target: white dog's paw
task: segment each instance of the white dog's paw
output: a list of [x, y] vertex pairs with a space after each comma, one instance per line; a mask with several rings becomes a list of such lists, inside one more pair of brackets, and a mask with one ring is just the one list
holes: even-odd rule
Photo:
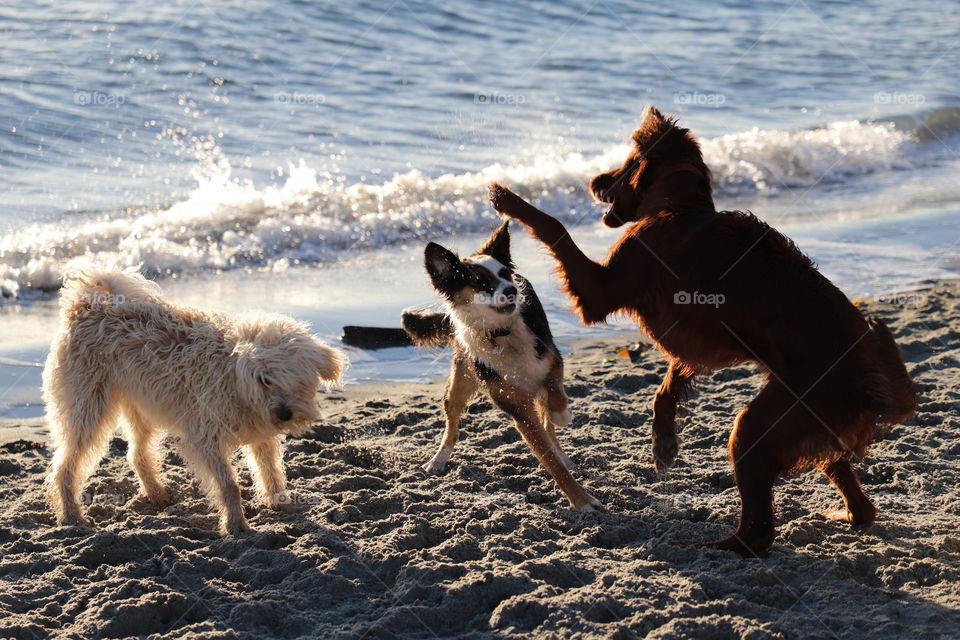
[[449, 449], [444, 447], [437, 452], [430, 461], [423, 465], [422, 464], [422, 469], [431, 474], [442, 474], [445, 470], [452, 453], [452, 448]]
[[250, 531], [251, 527], [244, 517], [236, 518], [226, 518], [221, 524], [221, 534], [228, 536], [233, 536], [245, 531]]
[[57, 518], [57, 522], [58, 526], [76, 526], [90, 528], [94, 527], [93, 521], [79, 512], [76, 513], [66, 514]]
[[167, 487], [160, 487], [147, 493], [144, 496], [149, 503], [158, 508], [163, 509], [175, 503], [175, 496], [171, 489]]

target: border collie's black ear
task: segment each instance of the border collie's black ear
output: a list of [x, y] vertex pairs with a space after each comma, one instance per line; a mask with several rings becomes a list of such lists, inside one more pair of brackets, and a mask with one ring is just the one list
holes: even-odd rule
[[504, 265], [513, 268], [510, 249], [509, 220], [505, 220], [497, 229], [495, 229], [486, 242], [477, 253], [481, 255], [488, 255], [494, 258]]
[[460, 275], [462, 271], [461, 262], [458, 256], [449, 250], [438, 244], [431, 242], [425, 248], [425, 267], [435, 287], [442, 288], [454, 278]]

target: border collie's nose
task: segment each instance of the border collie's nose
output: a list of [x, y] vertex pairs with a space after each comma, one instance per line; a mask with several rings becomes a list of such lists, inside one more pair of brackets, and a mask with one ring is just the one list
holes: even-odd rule
[[276, 411], [276, 416], [279, 421], [285, 422], [291, 420], [293, 416], [293, 413], [291, 409], [285, 405], [280, 405]]
[[511, 298], [517, 295], [517, 288], [514, 286], [507, 286], [503, 291], [503, 295]]

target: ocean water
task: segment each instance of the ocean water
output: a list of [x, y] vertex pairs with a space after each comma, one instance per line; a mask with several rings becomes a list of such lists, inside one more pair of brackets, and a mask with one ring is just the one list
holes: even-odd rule
[[[38, 416], [39, 366], [56, 323], [56, 285], [71, 261], [91, 259], [139, 265], [177, 301], [231, 311], [261, 307], [307, 319], [320, 334], [335, 341], [343, 324], [396, 326], [400, 309], [435, 302], [421, 267], [422, 247], [431, 239], [471, 252], [498, 221], [484, 199], [488, 181], [500, 179], [569, 223], [587, 251], [599, 257], [618, 235], [603, 228], [583, 186], [594, 173], [619, 165], [644, 104], [675, 114], [698, 135], [715, 177], [716, 202], [720, 208], [748, 208], [790, 234], [852, 298], [908, 289], [932, 278], [956, 277], [960, 250], [960, 88], [959, 5], [946, 2], [712, 2], [697, 0], [672, 7], [630, 2], [367, 2], [336, 4], [285, 1], [203, 4], [176, 1], [151, 4], [65, 1], [0, 7], [0, 163], [6, 194], [0, 220], [0, 417]], [[575, 323], [553, 281], [547, 256], [523, 234], [515, 234], [519, 267], [538, 287], [560, 340], [627, 329], [623, 324], [586, 330]], [[427, 378], [442, 374], [445, 360], [406, 349], [353, 353], [349, 381]]]

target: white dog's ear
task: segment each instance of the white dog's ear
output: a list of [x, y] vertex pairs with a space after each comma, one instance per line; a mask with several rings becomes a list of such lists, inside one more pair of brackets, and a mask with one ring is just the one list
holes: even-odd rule
[[238, 344], [233, 351], [237, 361], [235, 367], [238, 387], [243, 395], [248, 398], [255, 398], [264, 392], [269, 385], [269, 380], [262, 364], [256, 356], [256, 350], [252, 344]]
[[339, 382], [346, 363], [345, 356], [339, 351], [324, 345], [320, 345], [315, 357], [315, 365], [321, 379], [327, 382]]

